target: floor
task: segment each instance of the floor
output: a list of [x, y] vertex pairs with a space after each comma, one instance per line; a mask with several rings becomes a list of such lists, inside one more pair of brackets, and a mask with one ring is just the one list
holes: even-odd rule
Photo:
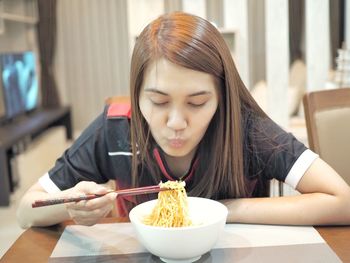
[[53, 128], [38, 138], [31, 142], [27, 150], [20, 154], [16, 160], [18, 171], [20, 178], [19, 185], [15, 192], [11, 196], [11, 202], [9, 207], [0, 207], [0, 259], [8, 249], [24, 230], [19, 227], [16, 221], [16, 208], [21, 197], [30, 186], [53, 165], [55, 161], [69, 145], [70, 143], [65, 140], [65, 130], [62, 128]]

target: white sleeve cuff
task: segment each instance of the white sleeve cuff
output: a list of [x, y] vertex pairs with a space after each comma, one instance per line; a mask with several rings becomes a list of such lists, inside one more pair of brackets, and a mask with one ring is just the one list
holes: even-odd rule
[[49, 193], [56, 193], [61, 191], [54, 183], [50, 178], [48, 172], [41, 177], [39, 179], [39, 183], [44, 189], [46, 191]]
[[302, 177], [313, 162], [313, 161], [319, 157], [318, 155], [309, 149], [307, 149], [301, 154], [292, 167], [289, 172], [285, 179], [285, 183], [292, 187], [294, 189], [296, 189], [297, 184], [298, 184]]

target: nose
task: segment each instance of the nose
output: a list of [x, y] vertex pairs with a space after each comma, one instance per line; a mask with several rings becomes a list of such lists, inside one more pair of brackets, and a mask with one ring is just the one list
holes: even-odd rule
[[180, 108], [172, 108], [168, 115], [167, 126], [171, 129], [175, 131], [180, 131], [186, 128], [187, 126], [187, 122], [186, 118], [184, 114]]

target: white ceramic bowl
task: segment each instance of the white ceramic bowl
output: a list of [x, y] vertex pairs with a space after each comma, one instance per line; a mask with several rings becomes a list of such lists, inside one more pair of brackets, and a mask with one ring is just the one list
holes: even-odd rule
[[148, 251], [157, 256], [163, 261], [168, 262], [193, 262], [197, 260], [214, 246], [225, 225], [228, 212], [226, 207], [222, 204], [216, 201], [208, 199], [195, 197], [188, 197], [190, 217], [194, 226], [171, 228], [161, 227], [145, 225], [142, 221], [145, 216], [150, 214], [157, 201], [157, 200], [148, 201], [137, 206], [130, 211], [129, 218], [135, 229], [139, 240], [145, 247]]

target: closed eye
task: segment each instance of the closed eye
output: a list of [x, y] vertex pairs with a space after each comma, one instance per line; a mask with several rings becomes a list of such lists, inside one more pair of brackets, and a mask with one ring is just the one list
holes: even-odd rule
[[168, 104], [168, 101], [158, 101], [160, 102], [151, 100], [151, 103], [156, 106], [164, 106]]
[[190, 105], [192, 107], [198, 108], [203, 106], [207, 103], [206, 102], [202, 103], [193, 103], [189, 102], [188, 105]]

